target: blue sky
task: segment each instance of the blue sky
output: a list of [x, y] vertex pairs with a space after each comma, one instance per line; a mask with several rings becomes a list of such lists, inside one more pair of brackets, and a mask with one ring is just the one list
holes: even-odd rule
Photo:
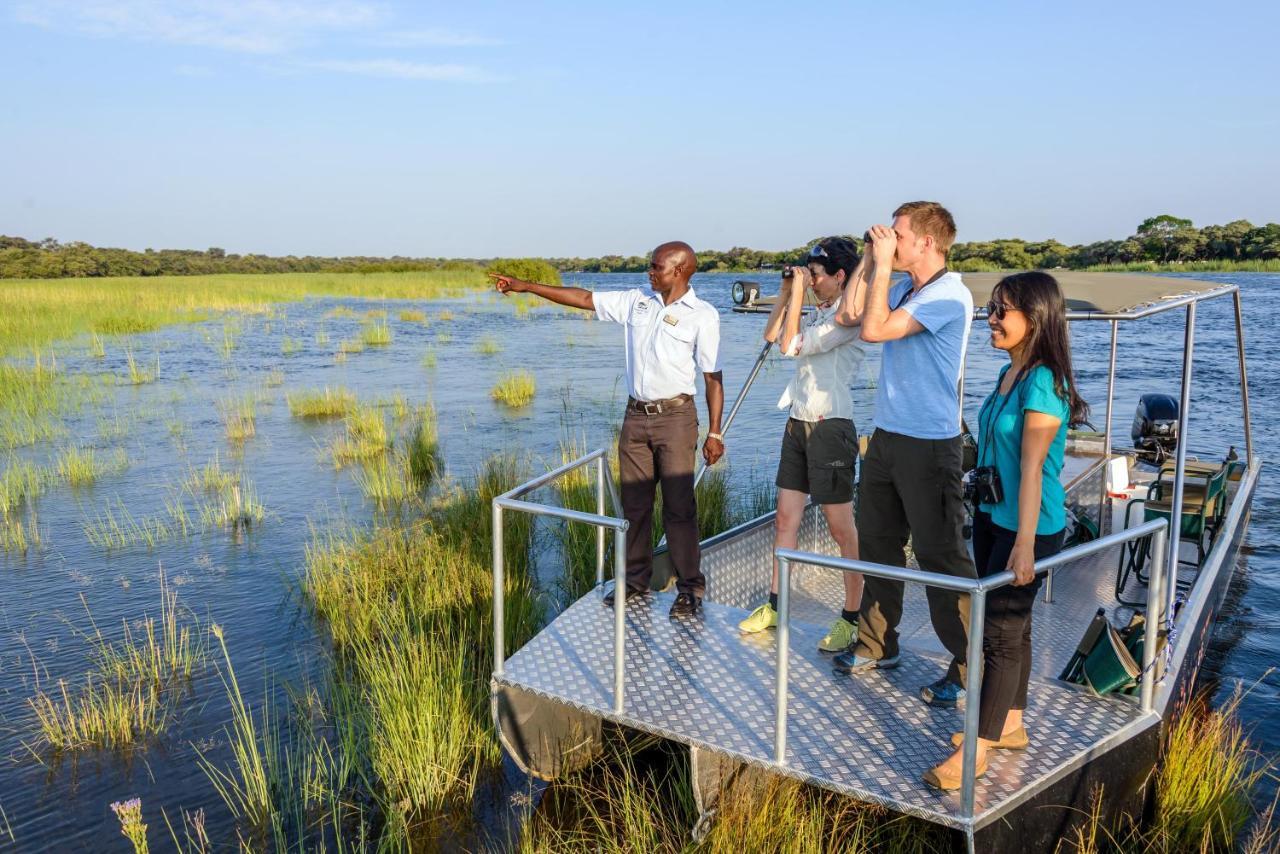
[[861, 231], [907, 199], [933, 198], [953, 209], [964, 241], [1014, 236], [1081, 242], [1127, 235], [1147, 215], [1169, 212], [1203, 223], [1280, 220], [1280, 83], [1272, 41], [1280, 26], [1280, 4], [786, 3], [393, 3], [368, 0], [203, 2], [33, 0], [0, 5], [0, 233], [130, 247], [222, 247], [235, 252], [460, 256], [638, 254], [669, 238], [708, 248], [794, 246], [819, 234]]

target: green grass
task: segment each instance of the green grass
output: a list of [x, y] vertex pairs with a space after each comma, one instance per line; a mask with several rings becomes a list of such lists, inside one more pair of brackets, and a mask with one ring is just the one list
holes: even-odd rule
[[261, 312], [274, 304], [303, 300], [310, 296], [379, 299], [433, 299], [488, 287], [478, 268], [403, 273], [336, 274], [326, 273], [135, 277], [0, 281], [0, 355], [85, 334], [131, 334], [151, 331], [173, 324], [200, 321], [226, 311]]
[[363, 352], [365, 348], [365, 344], [363, 340], [355, 339], [345, 339], [339, 343], [339, 356]]
[[302, 345], [298, 340], [288, 336], [284, 336], [281, 341], [281, 354], [284, 356], [291, 356], [299, 353], [302, 349]]
[[384, 415], [379, 407], [364, 405], [359, 405], [344, 417], [344, 435], [334, 442], [330, 449], [335, 467], [340, 468], [353, 462], [368, 460], [386, 453], [392, 447]]
[[410, 469], [408, 458], [398, 453], [393, 455], [380, 455], [369, 460], [355, 473], [354, 477], [365, 498], [375, 503], [378, 507], [383, 508], [402, 504], [417, 497], [420, 486]]
[[355, 318], [359, 315], [352, 309], [345, 306], [338, 306], [328, 311], [323, 315], [324, 319], [346, 319]]
[[509, 407], [520, 407], [528, 405], [534, 399], [536, 392], [536, 383], [532, 374], [524, 370], [517, 370], [503, 373], [491, 391], [493, 399]]
[[424, 353], [420, 362], [423, 367], [429, 370], [435, 369], [437, 365], [437, 355], [434, 348], [428, 348]]
[[222, 467], [219, 457], [215, 454], [214, 459], [210, 461], [201, 469], [197, 471], [191, 471], [184, 483], [185, 488], [193, 494], [202, 492], [207, 493], [216, 493], [224, 491], [240, 481], [239, 475]]
[[202, 504], [200, 508], [200, 526], [206, 530], [217, 528], [236, 530], [247, 530], [261, 524], [265, 518], [265, 511], [251, 482], [244, 480], [225, 486], [209, 501]]
[[455, 316], [453, 311], [446, 309], [439, 312], [437, 316], [439, 321], [444, 322], [450, 322], [454, 320]]
[[57, 691], [49, 693], [40, 690], [29, 702], [37, 720], [41, 742], [59, 752], [90, 747], [119, 748], [130, 746], [142, 738], [160, 733], [168, 722], [169, 711], [162, 701], [159, 690], [151, 686], [122, 684], [89, 674], [80, 689], [72, 691], [64, 680], [59, 680]]
[[101, 359], [105, 358], [106, 352], [104, 343], [101, 337], [95, 333], [91, 333], [90, 339], [89, 356], [96, 359]]
[[0, 475], [0, 516], [9, 516], [17, 513], [21, 507], [28, 505], [43, 492], [48, 482], [48, 474], [46, 470], [30, 461], [19, 457], [9, 456]]
[[392, 332], [389, 325], [384, 321], [380, 323], [368, 323], [362, 326], [361, 333], [361, 340], [364, 345], [371, 347], [382, 347], [389, 346], [392, 342]]
[[149, 370], [137, 362], [132, 349], [127, 349], [126, 354], [129, 382], [134, 385], [148, 384], [155, 381], [158, 375], [159, 367], [159, 360], [157, 355], [153, 368]]
[[118, 498], [114, 506], [108, 501], [93, 518], [84, 520], [83, 529], [89, 544], [107, 551], [120, 550], [136, 545], [142, 545], [153, 548], [159, 543], [185, 532], [184, 527], [185, 514], [180, 512], [181, 504], [171, 505], [168, 516], [135, 517]]
[[427, 314], [420, 310], [405, 309], [398, 312], [398, 319], [403, 322], [411, 322], [425, 325], [428, 321]]
[[74, 446], [65, 449], [59, 456], [57, 463], [58, 476], [70, 485], [77, 487], [89, 486], [105, 475], [123, 472], [128, 466], [128, 459], [123, 449], [118, 449], [108, 455], [101, 454], [94, 449]]
[[24, 519], [21, 515], [0, 515], [0, 552], [25, 553], [30, 549], [39, 547], [44, 539], [38, 523], [38, 517], [34, 511], [29, 511]]
[[320, 389], [311, 389], [288, 393], [286, 397], [291, 416], [298, 418], [319, 420], [344, 417], [354, 411], [358, 403], [354, 393], [344, 387], [326, 388]]
[[433, 405], [429, 404], [419, 409], [409, 432], [407, 442], [407, 461], [409, 472], [421, 487], [429, 485], [438, 477], [443, 465], [439, 443], [437, 414]]
[[490, 356], [502, 352], [502, 346], [497, 340], [490, 336], [486, 336], [478, 341], [476, 347], [476, 351], [481, 355]]
[[227, 439], [233, 443], [242, 443], [256, 434], [256, 398], [252, 395], [239, 395], [220, 400], [217, 407], [224, 425], [224, 429]]
[[330, 344], [330, 339], [327, 330], [320, 328], [315, 331], [314, 339], [315, 345], [321, 348], [326, 347]]

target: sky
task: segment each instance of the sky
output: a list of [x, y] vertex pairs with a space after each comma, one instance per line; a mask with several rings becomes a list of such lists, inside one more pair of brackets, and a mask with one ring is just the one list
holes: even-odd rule
[[953, 210], [962, 240], [1055, 238], [1071, 243], [1126, 237], [1147, 216], [1169, 212], [1201, 224], [1280, 221], [1280, 79], [1273, 40], [1280, 27], [1280, 3], [802, 3], [377, 2], [373, 0], [174, 2], [158, 0], [0, 0], [0, 234], [132, 248], [221, 248], [240, 253], [478, 257], [643, 254], [659, 242], [682, 238], [697, 248], [791, 248], [822, 234], [859, 233], [909, 199], [935, 199]]

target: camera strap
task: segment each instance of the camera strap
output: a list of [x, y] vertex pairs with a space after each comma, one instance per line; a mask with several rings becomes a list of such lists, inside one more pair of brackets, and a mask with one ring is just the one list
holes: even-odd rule
[[[1020, 384], [1028, 367], [1024, 365], [1015, 377], [1014, 381], [1007, 394], [1004, 395], [993, 415], [984, 420], [980, 411], [980, 435], [990, 436], [989, 444], [993, 455], [996, 442], [994, 427], [1009, 401], [1019, 389]], [[1008, 370], [1007, 365], [999, 377], [995, 394], [999, 394], [999, 388]], [[987, 453], [981, 453], [979, 463], [981, 466], [987, 458]], [[990, 397], [984, 407], [984, 412], [990, 404]], [[984, 447], [979, 451], [985, 451]]]

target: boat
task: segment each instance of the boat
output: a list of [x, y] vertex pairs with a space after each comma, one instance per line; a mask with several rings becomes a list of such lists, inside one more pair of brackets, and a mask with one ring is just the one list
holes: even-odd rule
[[[1111, 324], [1104, 429], [1071, 435], [1062, 478], [1084, 540], [1036, 565], [1048, 578], [1036, 609], [1028, 710], [1030, 749], [991, 752], [989, 772], [976, 780], [974, 747], [965, 752], [962, 790], [942, 793], [922, 784], [921, 773], [945, 756], [951, 732], [964, 731], [966, 745], [976, 745], [977, 702], [960, 711], [927, 708], [915, 693], [945, 666], [944, 652], [933, 634], [921, 585], [931, 584], [969, 594], [969, 660], [980, 661], [986, 594], [1013, 579], [1011, 573], [971, 580], [841, 558], [815, 506], [806, 511], [797, 549], [774, 549], [772, 512], [702, 542], [702, 566], [708, 585], [700, 618], [668, 620], [673, 591], [661, 589], [626, 606], [601, 607], [608, 579], [623, 585], [625, 520], [603, 448], [524, 483], [493, 501], [494, 655], [491, 711], [504, 749], [523, 771], [542, 780], [558, 779], [598, 757], [605, 741], [633, 729], [688, 746], [692, 787], [701, 816], [694, 837], [706, 830], [725, 791], [781, 775], [944, 827], [956, 850], [1048, 850], [1096, 811], [1105, 820], [1143, 813], [1162, 734], [1189, 690], [1233, 574], [1262, 465], [1252, 443], [1240, 293], [1235, 285], [1181, 278], [1118, 274], [1055, 273], [1067, 296], [1070, 322]], [[597, 585], [508, 658], [503, 631], [503, 522], [513, 512], [553, 517], [597, 528]], [[906, 581], [901, 667], [854, 678], [836, 675], [814, 645], [834, 616], [845, 570]], [[1227, 447], [1187, 448], [1197, 310], [1203, 302], [1233, 300], [1244, 456]], [[1113, 405], [1119, 332], [1167, 311], [1185, 314], [1178, 406], [1160, 418], [1140, 410], [1127, 444], [1116, 433]], [[1088, 671], [1089, 638], [1130, 638], [1128, 691], [1103, 691]], [[532, 500], [537, 489], [581, 468], [594, 469], [596, 513], [576, 511]], [[740, 636], [735, 625], [767, 594], [773, 558], [781, 571], [777, 633]], [[966, 274], [976, 305], [985, 305], [999, 274]], [[980, 667], [968, 671], [967, 696], [980, 695]], [[613, 571], [606, 573], [606, 544], [613, 536]]]
[[[778, 300], [778, 295], [762, 296], [760, 283], [753, 280], [740, 279], [734, 281], [731, 291], [731, 297], [734, 303], [732, 310], [737, 313], [770, 313]], [[802, 301], [802, 312], [807, 313], [818, 305], [818, 301], [812, 290], [807, 290]]]

